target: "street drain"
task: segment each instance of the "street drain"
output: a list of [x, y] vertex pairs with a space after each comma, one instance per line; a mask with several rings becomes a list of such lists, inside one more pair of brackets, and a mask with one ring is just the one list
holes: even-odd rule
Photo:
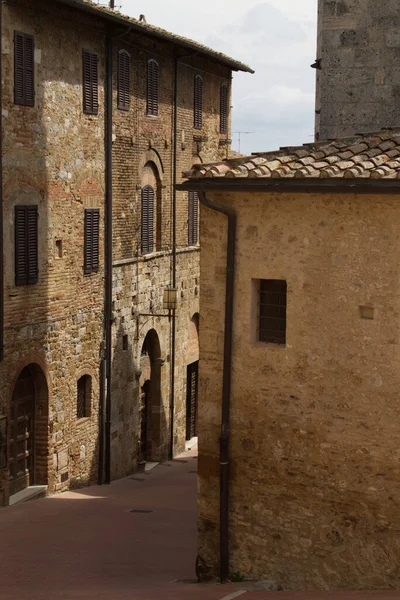
[[154, 512], [154, 510], [152, 509], [133, 509], [128, 512], [135, 513], [140, 513], [145, 514]]

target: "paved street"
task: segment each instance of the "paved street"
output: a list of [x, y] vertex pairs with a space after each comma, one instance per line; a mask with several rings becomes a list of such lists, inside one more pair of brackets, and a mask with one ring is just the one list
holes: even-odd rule
[[0, 510], [0, 600], [173, 600], [215, 600], [241, 598], [248, 600], [339, 600], [370, 598], [385, 600], [400, 598], [399, 592], [338, 594], [279, 592], [275, 593], [239, 590], [246, 584], [221, 585], [182, 583], [176, 580], [193, 580], [196, 549], [196, 458], [194, 450], [176, 460], [156, 467], [148, 474], [139, 474], [103, 487], [98, 486], [75, 492], [71, 492]]

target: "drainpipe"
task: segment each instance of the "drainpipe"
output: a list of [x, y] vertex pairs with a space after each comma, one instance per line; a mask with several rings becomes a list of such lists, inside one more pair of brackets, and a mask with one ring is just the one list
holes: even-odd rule
[[[3, 179], [2, 154], [3, 156], [2, 141], [3, 128], [2, 125], [2, 58], [1, 47], [0, 50], [0, 363], [4, 357], [4, 278], [3, 255]], [[2, 4], [0, 1], [0, 47], [2, 40]]]
[[106, 43], [106, 66], [105, 117], [105, 187], [106, 191], [105, 222], [105, 304], [104, 311], [105, 333], [105, 399], [104, 446], [104, 483], [109, 484], [111, 480], [111, 369], [112, 347], [112, 203], [113, 199], [112, 176], [112, 141], [113, 107], [113, 40], [109, 32]]
[[233, 320], [236, 240], [236, 224], [237, 220], [236, 213], [232, 207], [217, 204], [208, 200], [204, 191], [200, 191], [199, 196], [201, 204], [228, 217], [228, 235], [227, 244], [226, 277], [225, 318], [224, 343], [223, 374], [221, 420], [220, 455], [220, 582], [226, 582], [229, 575], [229, 455], [230, 433], [230, 406], [232, 363], [232, 342]]

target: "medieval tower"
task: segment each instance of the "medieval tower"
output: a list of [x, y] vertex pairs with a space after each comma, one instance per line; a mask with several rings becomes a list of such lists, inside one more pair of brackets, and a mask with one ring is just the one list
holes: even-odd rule
[[379, 130], [385, 127], [400, 126], [400, 8], [398, 0], [318, 0], [318, 22], [316, 104], [315, 140], [323, 140]]

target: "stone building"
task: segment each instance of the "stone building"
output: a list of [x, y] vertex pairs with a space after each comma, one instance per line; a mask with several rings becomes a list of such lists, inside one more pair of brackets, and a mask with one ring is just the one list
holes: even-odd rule
[[202, 244], [201, 276], [199, 445], [199, 572], [203, 577], [238, 573], [249, 578], [273, 580], [286, 589], [390, 588], [400, 585], [398, 526], [400, 487], [399, 437], [400, 335], [399, 307], [400, 255], [400, 130], [389, 133], [311, 144], [196, 167], [180, 189], [198, 191], [202, 204], [200, 229]]
[[400, 126], [400, 70], [399, 66], [400, 46], [399, 27], [400, 23], [399, 6], [397, 0], [318, 0], [317, 78], [316, 99], [316, 140], [323, 140], [379, 130], [384, 127]]
[[[229, 154], [231, 72], [250, 68], [198, 44], [84, 0], [19, 0], [1, 4], [2, 136], [3, 147], [0, 258], [0, 354], [0, 504], [8, 505], [9, 497], [34, 485], [51, 492], [124, 475], [136, 469], [138, 460], [161, 460], [183, 449], [187, 436], [194, 434], [198, 345], [199, 247], [197, 229], [197, 196], [174, 192], [174, 184], [193, 163], [220, 159]], [[164, 293], [171, 295], [175, 289], [178, 303], [163, 307]]]

